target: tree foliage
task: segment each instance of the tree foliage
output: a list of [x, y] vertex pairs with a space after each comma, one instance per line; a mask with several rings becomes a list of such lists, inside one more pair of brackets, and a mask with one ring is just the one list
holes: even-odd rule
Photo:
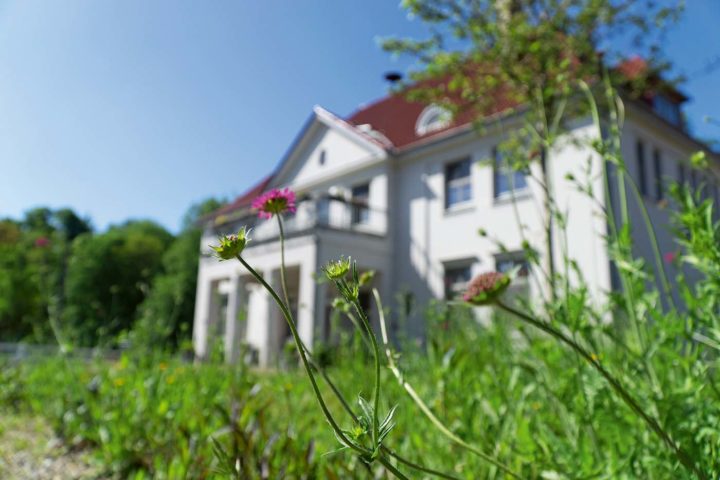
[[163, 227], [149, 221], [130, 221], [122, 225], [112, 227], [105, 233], [98, 235], [81, 235], [74, 243], [68, 269], [66, 291], [68, 304], [63, 313], [63, 325], [76, 344], [91, 345], [113, 341], [117, 334], [132, 327], [136, 309], [146, 296], [153, 277], [160, 270], [162, 257], [173, 238]]
[[162, 257], [162, 272], [154, 278], [149, 295], [139, 307], [137, 323], [132, 340], [135, 344], [174, 349], [180, 347], [183, 342], [190, 340], [194, 310], [201, 232], [197, 225], [197, 220], [204, 215], [217, 209], [223, 202], [214, 198], [210, 198], [191, 206], [183, 218], [184, 228]]

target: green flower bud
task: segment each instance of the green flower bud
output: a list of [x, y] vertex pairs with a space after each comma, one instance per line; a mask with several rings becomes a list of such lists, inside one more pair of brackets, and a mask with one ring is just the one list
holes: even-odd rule
[[359, 282], [358, 282], [360, 286], [364, 286], [371, 283], [373, 280], [375, 276], [375, 271], [373, 270], [369, 270], [364, 272], [359, 276]]
[[350, 269], [351, 262], [350, 258], [341, 258], [335, 261], [331, 261], [322, 269], [330, 280], [338, 280], [343, 278], [346, 276]]
[[223, 260], [229, 260], [235, 258], [241, 254], [247, 244], [250, 240], [247, 229], [243, 226], [238, 232], [237, 234], [225, 235], [219, 238], [220, 244], [217, 246], [209, 245], [215, 252], [215, 256], [222, 261]]

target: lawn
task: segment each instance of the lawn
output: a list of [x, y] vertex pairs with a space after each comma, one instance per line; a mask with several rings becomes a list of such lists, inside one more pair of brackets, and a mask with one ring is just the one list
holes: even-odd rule
[[[48, 438], [58, 434], [64, 448], [85, 447], [103, 475], [133, 478], [227, 478], [217, 448], [230, 455], [242, 478], [370, 478], [369, 470], [385, 479], [387, 474], [379, 464], [365, 465], [358, 456], [341, 447], [320, 412], [302, 370], [256, 371], [239, 365], [191, 364], [174, 358], [127, 353], [120, 361], [66, 362], [59, 358], [31, 361], [18, 365], [4, 364], [0, 384], [0, 405], [12, 414], [5, 418], [4, 442], [14, 445], [4, 456], [6, 464], [16, 464], [24, 457], [43, 459]], [[520, 324], [500, 316], [489, 328], [470, 321], [464, 313], [438, 306], [427, 315], [430, 336], [422, 348], [409, 341], [398, 361], [406, 379], [453, 434], [482, 453], [499, 461], [522, 478], [691, 478], [680, 469], [671, 454], [614, 393], [598, 373], [548, 337], [524, 329]], [[444, 437], [418, 409], [386, 367], [382, 367], [382, 412], [396, 405], [395, 426], [383, 445], [411, 461], [462, 479], [510, 478], [494, 465]], [[322, 357], [332, 364], [326, 371], [348, 399], [370, 398], [373, 382], [372, 359], [361, 342], [348, 338], [340, 349], [327, 349]], [[698, 450], [716, 443], [697, 436], [694, 427], [717, 412], [717, 404], [698, 398], [692, 409], [661, 418], [686, 438], [700, 438], [699, 442], [687, 446]], [[669, 408], [679, 395], [696, 395], [679, 379], [675, 385], [660, 371], [668, 397], [659, 405]], [[349, 433], [355, 427], [325, 384], [320, 385], [324, 396]], [[627, 383], [639, 374], [628, 361], [625, 371], [614, 370]], [[622, 352], [605, 351], [602, 356], [609, 364], [621, 360]], [[27, 448], [22, 446], [25, 431], [32, 432]], [[411, 470], [410, 478], [432, 478]]]

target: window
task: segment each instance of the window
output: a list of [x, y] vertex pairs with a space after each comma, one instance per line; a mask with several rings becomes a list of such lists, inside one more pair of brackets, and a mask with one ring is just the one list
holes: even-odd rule
[[636, 146], [637, 175], [640, 192], [643, 196], [648, 196], [648, 188], [646, 174], [645, 149], [644, 143], [638, 140]]
[[684, 186], [686, 179], [685, 167], [682, 163], [678, 163], [677, 171], [678, 175], [678, 183], [679, 183]]
[[323, 150], [319, 152], [318, 162], [320, 166], [325, 165], [326, 161], [326, 152], [327, 151]]
[[370, 211], [368, 206], [369, 200], [369, 183], [364, 183], [366, 184], [359, 185], [352, 188], [352, 197], [351, 201], [352, 219], [352, 224], [365, 224], [369, 222], [370, 216]]
[[665, 95], [658, 94], [653, 99], [653, 109], [660, 117], [676, 126], [681, 126], [682, 120], [679, 105], [671, 100]]
[[511, 252], [513, 253], [500, 254], [496, 256], [496, 271], [503, 273], [507, 273], [518, 267], [517, 278], [526, 278], [529, 276], [530, 266], [523, 252]]
[[444, 271], [445, 298], [449, 300], [454, 299], [463, 294], [472, 275], [470, 263], [459, 265], [451, 265], [445, 266]]
[[690, 185], [693, 191], [694, 192], [698, 187], [698, 178], [697, 171], [693, 168], [691, 168], [690, 179]]
[[471, 167], [470, 159], [465, 159], [460, 161], [448, 164], [445, 168], [445, 204], [446, 208], [451, 208], [455, 206], [469, 202], [472, 198]]
[[663, 183], [662, 174], [662, 161], [661, 152], [656, 148], [653, 153], [653, 164], [655, 188], [655, 200], [658, 201], [662, 200], [664, 195]]
[[452, 118], [451, 113], [445, 108], [435, 105], [430, 105], [424, 109], [418, 118], [415, 129], [417, 135], [420, 136], [436, 131], [440, 130], [450, 125]]
[[514, 190], [521, 190], [527, 188], [527, 183], [524, 172], [513, 170], [504, 160], [497, 148], [493, 149], [494, 165], [493, 177], [494, 191], [495, 198], [508, 194]]

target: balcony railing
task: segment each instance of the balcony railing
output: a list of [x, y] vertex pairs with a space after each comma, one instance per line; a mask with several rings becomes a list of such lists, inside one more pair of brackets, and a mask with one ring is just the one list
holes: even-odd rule
[[[284, 229], [287, 236], [316, 229], [328, 229], [342, 231], [348, 231], [379, 236], [385, 235], [387, 228], [387, 216], [385, 210], [372, 207], [364, 203], [355, 202], [335, 197], [304, 198], [297, 202], [297, 210], [295, 214], [285, 214], [284, 219]], [[256, 215], [251, 215], [216, 228], [216, 234], [231, 233], [244, 224], [252, 229], [251, 238], [255, 241], [269, 240], [278, 237], [279, 233], [277, 221], [259, 220]]]

